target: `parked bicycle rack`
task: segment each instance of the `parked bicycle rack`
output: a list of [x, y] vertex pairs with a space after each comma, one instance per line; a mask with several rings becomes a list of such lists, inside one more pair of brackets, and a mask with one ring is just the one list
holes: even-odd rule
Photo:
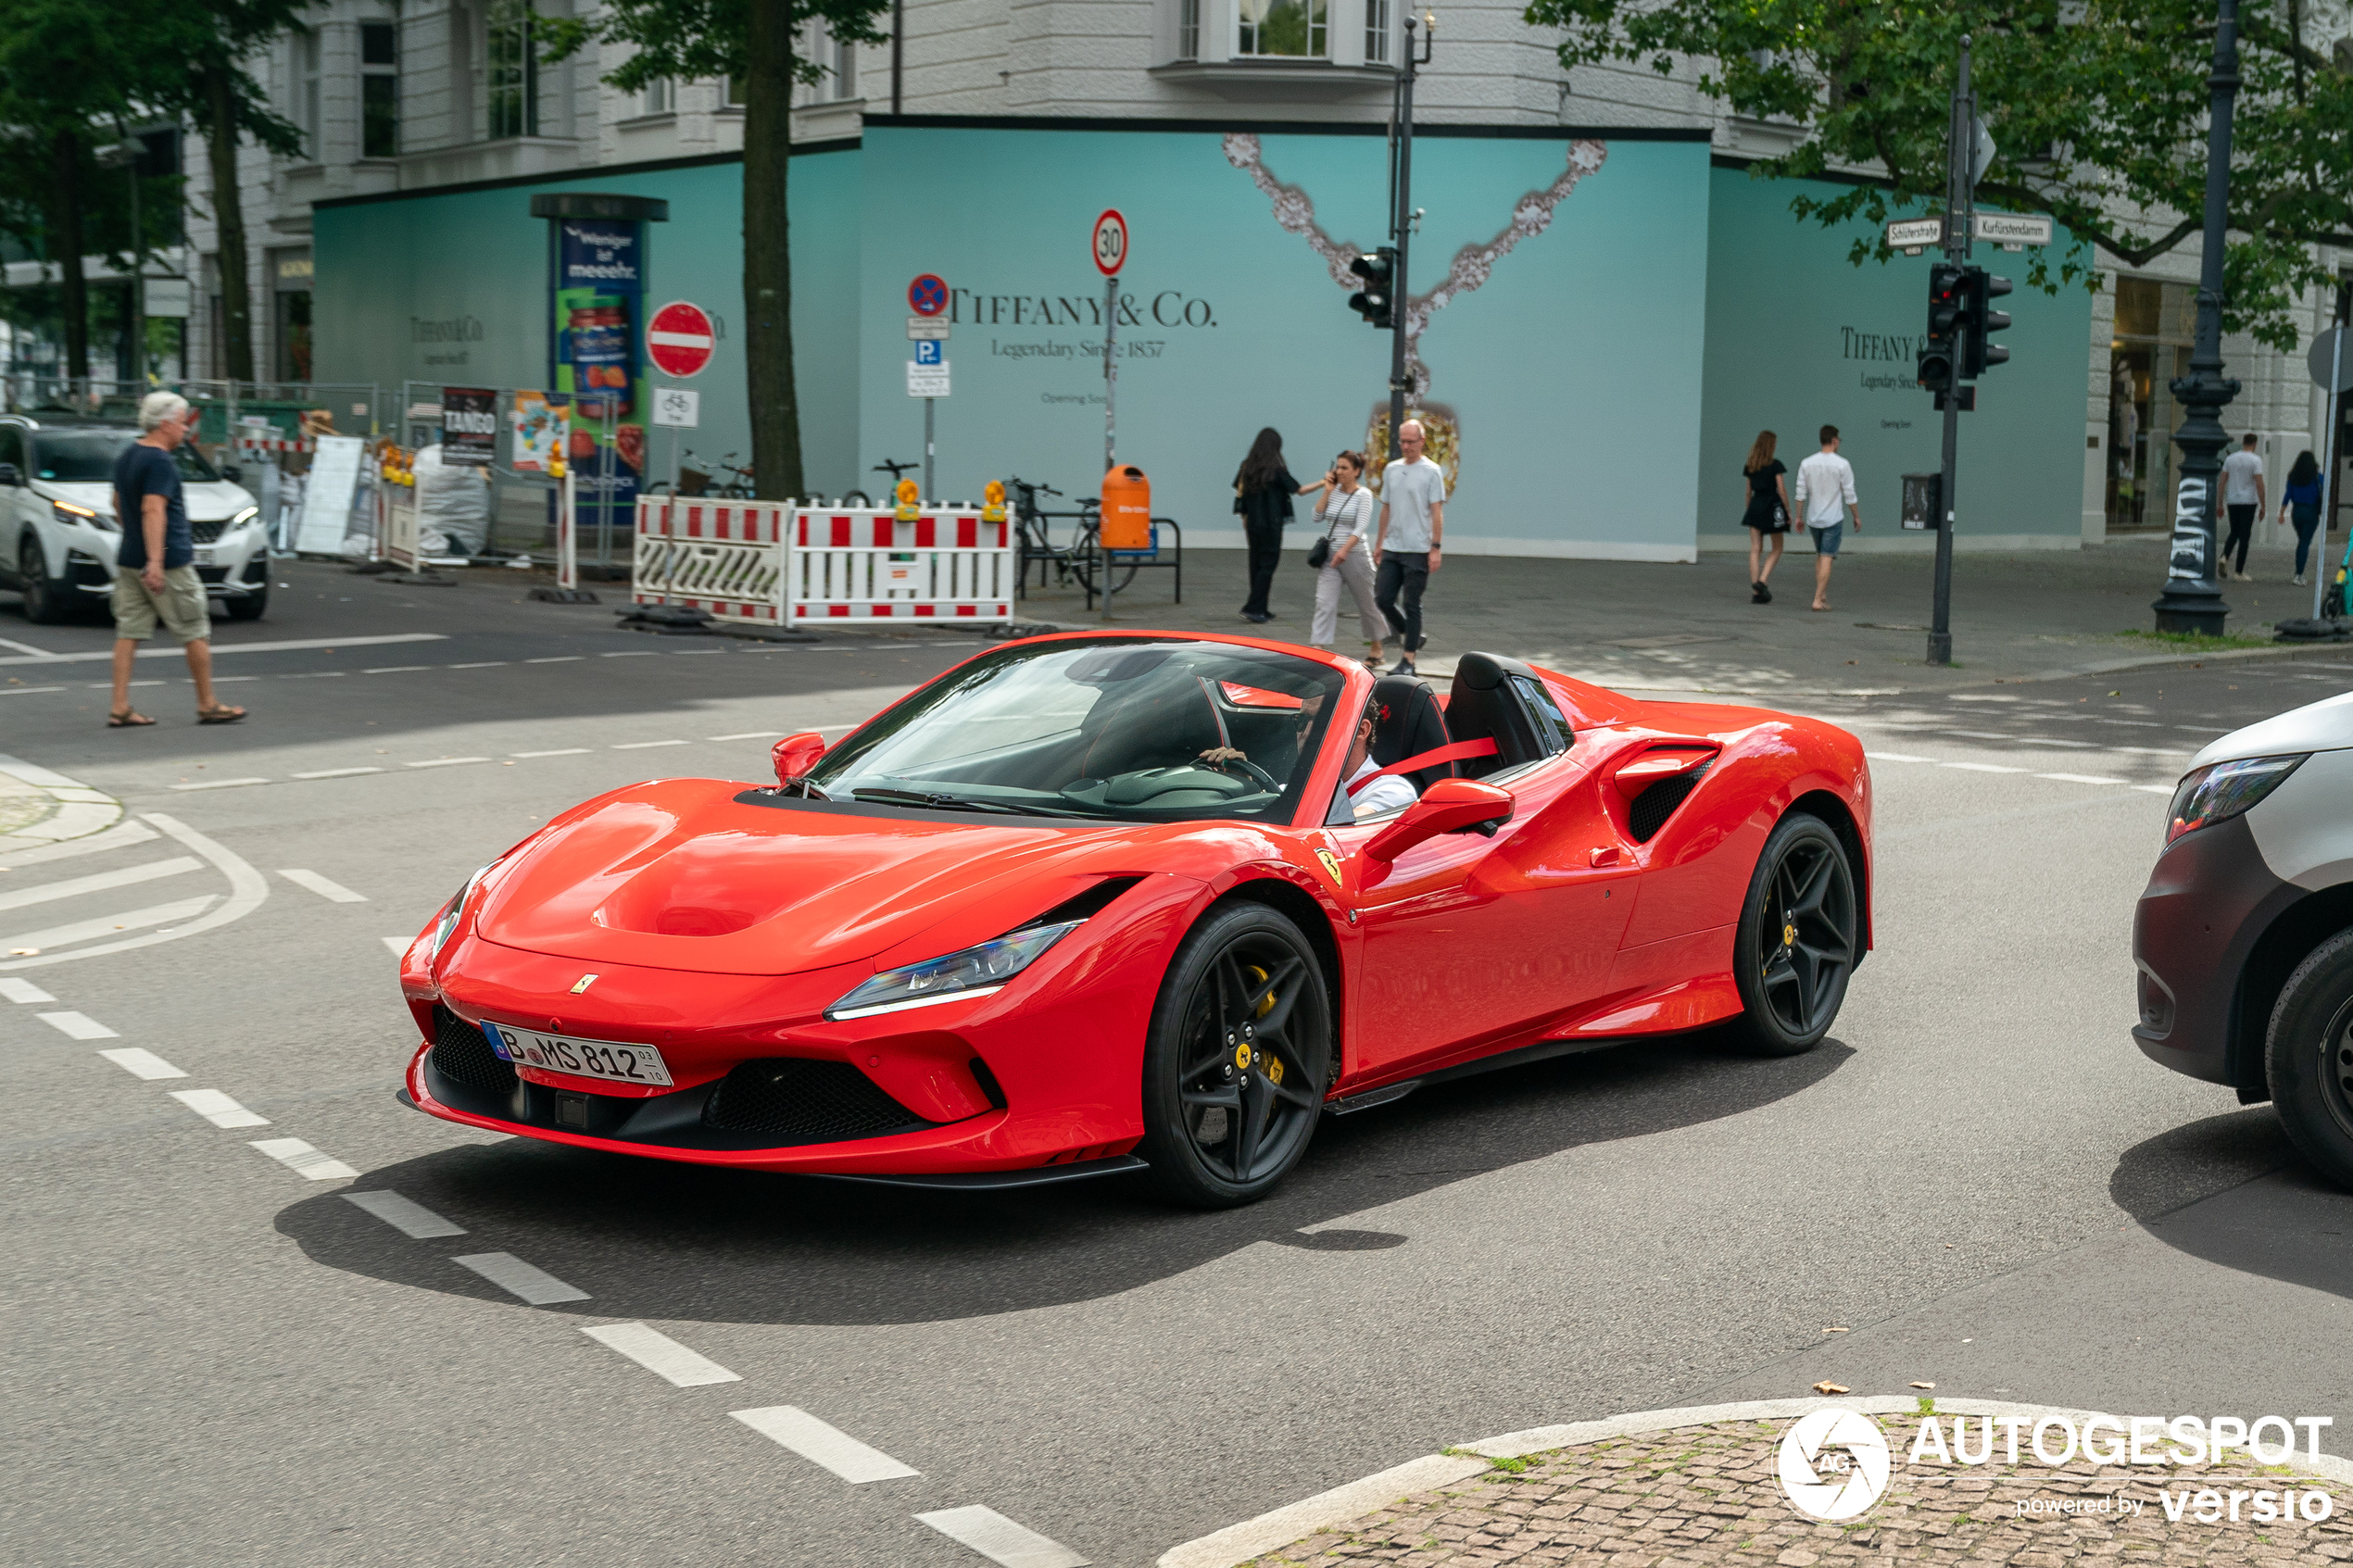
[[910, 521], [898, 521], [890, 509], [662, 496], [638, 498], [631, 597], [637, 604], [667, 604], [700, 610], [730, 622], [791, 628], [824, 622], [943, 620], [985, 624], [1013, 621], [1016, 555], [1005, 522], [983, 521], [976, 508], [941, 508]]

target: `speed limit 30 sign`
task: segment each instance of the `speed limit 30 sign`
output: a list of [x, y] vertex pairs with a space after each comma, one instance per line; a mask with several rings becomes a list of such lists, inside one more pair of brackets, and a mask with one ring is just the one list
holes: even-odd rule
[[1100, 272], [1107, 277], [1116, 276], [1121, 270], [1128, 256], [1129, 239], [1126, 222], [1121, 212], [1116, 208], [1104, 210], [1095, 221], [1092, 235], [1092, 258]]

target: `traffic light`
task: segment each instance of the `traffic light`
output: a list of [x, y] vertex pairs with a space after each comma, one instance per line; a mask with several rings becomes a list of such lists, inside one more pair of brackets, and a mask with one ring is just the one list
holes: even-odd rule
[[1396, 253], [1392, 247], [1383, 246], [1369, 255], [1359, 255], [1351, 262], [1351, 270], [1363, 281], [1363, 287], [1350, 297], [1349, 304], [1367, 323], [1378, 329], [1389, 329], [1394, 326], [1393, 303], [1391, 290]]
[[1990, 308], [1989, 301], [2013, 292], [2009, 279], [1991, 275], [1980, 267], [1965, 268], [1965, 303], [1960, 374], [1966, 379], [1976, 379], [1991, 365], [2006, 362], [2010, 357], [2007, 347], [1987, 343], [1988, 335], [2011, 326], [2010, 315]]
[[1918, 384], [1931, 391], [1941, 392], [1954, 386], [1957, 375], [1960, 320], [1965, 307], [1963, 269], [1946, 262], [1931, 266], [1928, 330], [1918, 358]]

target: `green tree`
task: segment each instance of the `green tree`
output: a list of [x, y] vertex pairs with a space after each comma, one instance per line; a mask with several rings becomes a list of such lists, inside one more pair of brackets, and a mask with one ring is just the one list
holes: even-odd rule
[[748, 395], [756, 495], [772, 499], [798, 496], [804, 487], [790, 317], [792, 296], [787, 206], [791, 95], [796, 85], [822, 81], [825, 69], [799, 52], [795, 34], [805, 22], [821, 20], [837, 42], [874, 44], [886, 37], [876, 23], [890, 0], [610, 0], [595, 19], [546, 18], [536, 25], [551, 59], [561, 59], [594, 42], [634, 47], [635, 56], [602, 80], [631, 93], [662, 79], [725, 78], [736, 83], [744, 105], [743, 254]]
[[[1803, 134], [1790, 153], [1751, 166], [1761, 178], [1806, 178], [1861, 170], [1865, 179], [1835, 196], [1797, 195], [1792, 210], [1826, 227], [1943, 208], [1948, 104], [1961, 36], [1971, 35], [1973, 89], [2000, 149], [1978, 188], [1981, 204], [2052, 215], [2074, 238], [2057, 265], [2037, 253], [2027, 280], [2049, 293], [2074, 280], [2097, 287], [2095, 249], [2128, 266], [2142, 266], [2200, 234], [2207, 156], [2206, 122], [2215, 29], [2214, 0], [1957, 0], [1928, 6], [1872, 0], [1530, 0], [1527, 20], [1565, 30], [1557, 53], [1566, 68], [1614, 61], [1647, 62], [1663, 76], [1696, 63], [1701, 91], [1744, 116], [1792, 122]], [[2313, 244], [2347, 245], [2353, 231], [2353, 74], [2346, 56], [2314, 41], [2316, 0], [2240, 0], [2241, 84], [2235, 108], [2225, 324], [2286, 349], [2296, 345], [2299, 295], [2334, 280], [2314, 263]], [[1856, 243], [1853, 262], [1892, 257], [1884, 241]]]

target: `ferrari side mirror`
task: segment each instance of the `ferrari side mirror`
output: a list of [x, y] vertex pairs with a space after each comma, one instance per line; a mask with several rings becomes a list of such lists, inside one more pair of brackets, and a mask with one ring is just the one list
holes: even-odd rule
[[1447, 778], [1435, 784], [1421, 798], [1366, 844], [1363, 852], [1368, 860], [1386, 863], [1433, 836], [1453, 832], [1486, 830], [1509, 820], [1515, 809], [1515, 797], [1506, 790], [1474, 780]]
[[813, 731], [790, 734], [776, 742], [771, 750], [776, 778], [780, 785], [790, 785], [797, 783], [815, 767], [826, 749], [824, 739]]

